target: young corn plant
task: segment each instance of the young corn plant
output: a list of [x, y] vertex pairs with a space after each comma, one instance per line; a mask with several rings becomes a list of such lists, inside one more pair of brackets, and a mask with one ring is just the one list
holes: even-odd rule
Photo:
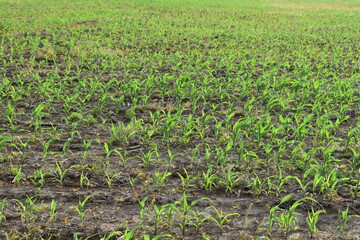
[[49, 220], [56, 220], [56, 210], [57, 206], [55, 201], [53, 198], [50, 205]]
[[[304, 200], [311, 200], [315, 202], [317, 202], [315, 200], [309, 197], [305, 197], [299, 200], [298, 200], [291, 205], [289, 209], [282, 211], [279, 215], [275, 217], [275, 221], [276, 223], [280, 228], [283, 232], [286, 239], [288, 237], [290, 232], [297, 229], [298, 227], [298, 220], [295, 216], [295, 214], [299, 214], [295, 212], [296, 208], [301, 205]], [[291, 193], [290, 196], [292, 197]]]
[[113, 180], [119, 175], [121, 174], [121, 172], [117, 173], [110, 173], [107, 171], [105, 171], [106, 180], [105, 178], [105, 180], [107, 184], [109, 189], [113, 188], [112, 187]]
[[246, 169], [249, 169], [250, 168], [250, 164], [255, 164], [259, 162], [261, 162], [258, 155], [253, 151], [246, 151], [241, 157], [245, 162], [244, 166], [242, 166]]
[[35, 136], [37, 136], [40, 130], [41, 125], [41, 121], [44, 116], [47, 115], [42, 111], [45, 109], [45, 105], [44, 103], [40, 103], [34, 110], [32, 113], [32, 124], [34, 127]]
[[105, 166], [109, 166], [110, 162], [109, 163], [109, 159], [112, 153], [116, 153], [117, 154], [122, 158], [123, 155], [119, 152], [120, 148], [113, 149], [109, 149], [109, 146], [107, 142], [104, 142], [103, 149], [104, 147], [105, 153], [104, 162]]
[[79, 183], [81, 188], [83, 189], [85, 187], [87, 188], [92, 186], [91, 182], [90, 181], [90, 180], [87, 175], [88, 175], [88, 173], [84, 174], [84, 171], [82, 171], [79, 179]]
[[342, 182], [345, 182], [351, 179], [346, 177], [340, 178], [338, 176], [338, 171], [335, 167], [333, 170], [328, 173], [324, 173], [320, 171], [317, 171], [314, 176], [313, 183], [313, 192], [314, 192], [318, 189], [320, 193], [324, 195], [326, 197], [330, 197], [335, 194], [336, 196], [338, 186], [340, 186]]
[[145, 225], [144, 226], [145, 220], [145, 216], [147, 213], [149, 209], [148, 208], [146, 205], [147, 200], [149, 196], [147, 196], [143, 198], [144, 199], [140, 201], [140, 200], [138, 201], [139, 203], [140, 208], [139, 213], [139, 228], [143, 228]]
[[50, 145], [54, 140], [52, 139], [50, 139], [44, 143], [42, 156], [43, 160], [47, 160], [46, 159], [49, 154], [54, 154], [56, 153], [51, 151], [49, 152], [48, 150], [50, 146]]
[[131, 160], [135, 158], [136, 157], [128, 157], [128, 155], [130, 152], [131, 151], [127, 151], [121, 152], [119, 148], [118, 151], [115, 153], [117, 153], [119, 157], [119, 161], [122, 166], [125, 167], [126, 163]]
[[355, 149], [356, 148], [350, 147], [348, 147], [352, 153], [353, 157], [348, 161], [348, 166], [350, 167], [352, 174], [356, 174], [356, 171], [358, 171], [360, 164], [360, 151]]
[[42, 186], [45, 184], [45, 177], [48, 173], [42, 169], [39, 169], [34, 171], [33, 178], [31, 180], [34, 185], [37, 186], [41, 187]]
[[180, 139], [180, 140], [183, 145], [187, 145], [193, 139], [195, 132], [194, 133], [195, 123], [194, 118], [192, 114], [190, 114], [187, 119], [185, 123], [184, 122], [184, 127], [180, 129], [183, 135]]
[[225, 192], [228, 193], [228, 192], [231, 193], [233, 192], [236, 186], [238, 181], [240, 181], [239, 174], [239, 172], [232, 172], [231, 168], [228, 168], [227, 173], [224, 180], [225, 184]]
[[183, 171], [184, 169], [184, 177], [182, 174], [178, 173], [177, 173], [180, 178], [181, 182], [182, 189], [181, 187], [182, 192], [184, 192], [188, 191], [189, 188], [195, 186], [192, 183], [196, 181], [196, 179], [195, 177], [191, 177], [188, 173], [186, 169], [184, 167]]
[[80, 237], [78, 236], [85, 233], [79, 232], [77, 232], [73, 234], [73, 240], [88, 240], [95, 236], [97, 235], [92, 235], [85, 237]]
[[6, 218], [4, 214], [4, 210], [6, 205], [7, 199], [8, 198], [3, 198], [0, 202], [0, 221], [1, 223], [4, 219], [6, 222]]
[[169, 148], [167, 151], [168, 155], [167, 162], [168, 166], [171, 166], [173, 161], [176, 156], [181, 156], [181, 154], [179, 153], [173, 154], [171, 150]]
[[251, 187], [252, 192], [255, 196], [259, 196], [260, 195], [267, 190], [265, 190], [266, 183], [268, 183], [268, 178], [262, 180], [257, 176], [259, 175], [255, 174], [255, 178], [253, 180], [252, 184], [250, 184], [250, 189]]
[[203, 218], [203, 213], [204, 213], [203, 209], [202, 211], [197, 208], [195, 210], [191, 210], [192, 217], [190, 219], [190, 225], [194, 226], [196, 228], [196, 232], [195, 235], [198, 235], [201, 230], [201, 228], [205, 220], [208, 220], [205, 218]]
[[172, 174], [166, 171], [162, 173], [162, 172], [155, 171], [154, 173], [154, 177], [153, 177], [155, 189], [160, 189], [165, 187], [165, 182], [167, 178], [168, 177]]
[[88, 212], [92, 210], [90, 209], [85, 209], [85, 205], [88, 200], [93, 196], [93, 194], [89, 194], [91, 195], [86, 196], [83, 201], [79, 201], [78, 205], [74, 206], [74, 205], [69, 207], [66, 211], [73, 209], [78, 213], [78, 215], [77, 219], [79, 219], [82, 225], [83, 224], [84, 224], [87, 211]]
[[180, 115], [180, 112], [179, 112], [175, 115], [171, 115], [171, 114], [170, 110], [165, 118], [165, 121], [163, 125], [160, 129], [160, 131], [163, 137], [163, 140], [164, 144], [168, 145], [169, 143], [170, 138], [170, 134], [172, 130], [176, 125]]
[[159, 228], [164, 221], [163, 216], [165, 214], [168, 207], [167, 205], [162, 206], [159, 208], [156, 204], [155, 206], [154, 204], [153, 209], [155, 213], [154, 217], [152, 218], [154, 226], [154, 235], [157, 235], [158, 233]]
[[309, 228], [310, 238], [313, 238], [314, 236], [318, 231], [317, 226], [316, 226], [318, 222], [319, 216], [322, 213], [326, 213], [326, 211], [322, 209], [315, 211], [314, 208], [311, 208], [311, 212], [308, 212], [308, 215], [306, 219], [307, 224]]
[[340, 236], [343, 236], [344, 231], [347, 225], [347, 224], [351, 217], [352, 216], [348, 214], [349, 210], [349, 207], [347, 207], [345, 211], [343, 211], [339, 210], [339, 214], [340, 224], [338, 227], [338, 229], [340, 232]]
[[252, 130], [252, 135], [255, 136], [257, 141], [260, 142], [264, 135], [270, 128], [271, 117], [268, 115], [265, 117], [260, 121], [256, 122], [253, 129]]
[[206, 172], [207, 173], [203, 172], [203, 180], [202, 184], [204, 188], [207, 192], [211, 192], [213, 189], [213, 187], [217, 185], [220, 180], [220, 178], [216, 173], [212, 173], [212, 166], [210, 166]]
[[277, 219], [276, 214], [279, 209], [280, 205], [289, 200], [294, 196], [291, 193], [283, 198], [282, 199], [279, 204], [275, 206], [270, 208], [268, 205], [269, 209], [269, 214], [268, 227], [265, 229], [269, 237], [271, 237], [273, 232], [273, 229], [277, 221]]
[[145, 235], [143, 236], [143, 240], [157, 240], [163, 238], [167, 238], [176, 239], [170, 234], [160, 234], [153, 237], [149, 236], [150, 235]]
[[129, 177], [128, 180], [133, 191], [134, 190], [135, 190], [136, 185], [135, 185], [138, 179], [138, 176], [140, 175], [138, 175], [134, 177]]
[[11, 130], [14, 131], [15, 131], [16, 127], [13, 122], [14, 118], [17, 114], [15, 110], [15, 108], [11, 103], [11, 101], [8, 101], [6, 107], [5, 115], [8, 120], [10, 127], [11, 125]]
[[15, 167], [10, 169], [10, 173], [15, 175], [12, 181], [12, 183], [13, 183], [17, 186], [19, 186], [21, 182], [25, 180], [25, 175], [22, 170], [22, 167], [18, 167], [18, 168]]
[[[286, 182], [287, 181], [293, 177], [291, 176], [289, 176], [283, 177], [283, 174], [280, 166], [279, 165], [277, 166], [278, 170], [278, 176], [275, 177], [275, 176], [268, 177], [268, 192], [271, 192], [273, 189], [276, 195], [278, 195], [282, 192], [286, 190], [283, 189], [283, 186]], [[273, 178], [277, 179], [274, 182], [276, 183], [271, 182], [272, 177]]]
[[81, 158], [80, 164], [84, 164], [86, 159], [87, 159], [90, 153], [89, 149], [92, 143], [91, 139], [90, 141], [88, 141], [84, 140], [83, 143], [84, 150], [83, 153], [82, 160]]
[[346, 141], [346, 147], [347, 147], [351, 146], [356, 147], [358, 142], [359, 142], [360, 128], [359, 124], [358, 123], [357, 127], [350, 129], [347, 135], [348, 135]]
[[296, 181], [299, 185], [303, 194], [307, 193], [307, 189], [308, 187], [311, 183], [312, 182], [303, 183], [307, 181], [304, 179], [300, 179], [300, 178], [295, 176], [291, 176], [291, 179], [297, 180]]
[[[3, 151], [1, 150], [7, 151], [6, 145], [7, 146], [12, 145], [11, 142], [11, 138], [8, 136], [4, 135], [0, 135], [0, 150]], [[3, 156], [3, 155], [0, 151], [0, 162], [2, 162], [4, 157]]]
[[122, 235], [120, 239], [130, 240], [134, 239], [135, 234], [138, 229], [136, 228], [130, 231], [127, 228], [124, 233], [120, 234]]
[[34, 216], [34, 213], [39, 210], [43, 209], [43, 205], [41, 204], [36, 204], [36, 201], [38, 196], [36, 195], [31, 197], [27, 195], [26, 194], [26, 198], [24, 202], [23, 202], [18, 199], [12, 199], [12, 201], [16, 202], [18, 206], [17, 208], [18, 214], [21, 218], [21, 222], [24, 224], [30, 223], [34, 221], [36, 218], [36, 216]]
[[294, 132], [293, 136], [296, 140], [303, 141], [305, 137], [308, 133], [310, 130], [309, 126], [312, 126], [308, 123], [313, 119], [314, 115], [315, 114], [308, 114], [301, 122], [301, 119], [297, 118], [296, 114], [294, 117], [297, 124], [297, 127]]
[[113, 232], [106, 234], [99, 240], [109, 240], [116, 236], [120, 236], [123, 234], [120, 232]]
[[296, 208], [302, 204], [302, 203], [297, 201], [287, 210], [280, 213], [280, 215], [275, 218], [275, 220], [277, 224], [283, 232], [286, 239], [288, 237], [290, 232], [297, 229], [298, 227], [298, 221], [296, 217], [295, 216], [296, 213], [295, 212]]
[[61, 156], [62, 160], [64, 160], [66, 155], [69, 153], [71, 153], [69, 146], [73, 139], [71, 138], [70, 138], [66, 140], [63, 145], [62, 150]]
[[360, 218], [360, 215], [349, 215], [349, 207], [348, 205], [345, 211], [343, 211], [339, 210], [339, 216], [340, 224], [338, 228], [338, 229], [340, 232], [340, 236], [343, 236], [345, 230], [347, 226], [347, 224], [351, 217], [356, 217]]
[[56, 162], [56, 170], [54, 172], [54, 176], [53, 180], [57, 182], [61, 185], [63, 185], [63, 182], [67, 173], [71, 168], [71, 167], [67, 169], [65, 169], [63, 168], [63, 164], [60, 162]]
[[[20, 153], [21, 158], [20, 156], [21, 163], [25, 163], [28, 155], [27, 148], [28, 148], [28, 144], [32, 141], [33, 141], [33, 138], [29, 138], [25, 141], [22, 141], [20, 137], [18, 136], [17, 135], [15, 140], [17, 144], [15, 144], [16, 147]], [[18, 146], [19, 145], [21, 146]]]
[[236, 213], [230, 213], [225, 215], [221, 209], [220, 210], [213, 206], [208, 207], [211, 208], [215, 211], [216, 217], [208, 217], [204, 219], [203, 220], [203, 221], [208, 220], [213, 221], [218, 226], [221, 231], [223, 231], [224, 228], [229, 228], [229, 225], [228, 225], [231, 219], [230, 218], [234, 216], [240, 216], [240, 214]]
[[142, 160], [142, 163], [143, 161], [142, 165], [147, 168], [148, 167], [149, 167], [154, 160], [153, 157], [154, 151], [149, 151], [145, 153], [146, 152], [141, 151], [143, 156], [138, 157]]
[[[333, 148], [335, 147], [329, 146], [328, 147], [324, 149], [323, 154], [323, 162], [322, 167], [324, 170], [325, 171], [329, 171], [331, 169], [332, 165], [332, 163], [341, 161], [336, 159], [335, 158], [332, 153], [337, 149]], [[327, 144], [330, 145], [330, 144], [331, 143]]]
[[180, 219], [180, 223], [178, 223], [182, 230], [182, 234], [184, 237], [186, 233], [186, 229], [188, 225], [191, 225], [191, 211], [196, 204], [200, 201], [205, 200], [210, 200], [206, 197], [198, 199], [191, 202], [188, 202], [187, 197], [188, 197], [186, 193], [184, 191], [183, 194], [180, 200], [175, 202], [174, 204], [178, 204], [180, 206], [179, 207], [175, 209], [179, 215]]

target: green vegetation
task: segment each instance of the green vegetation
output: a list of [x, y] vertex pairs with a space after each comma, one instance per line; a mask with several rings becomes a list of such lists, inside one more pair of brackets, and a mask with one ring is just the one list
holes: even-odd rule
[[300, 234], [298, 238], [360, 238], [360, 232], [357, 227], [360, 191], [360, 2], [353, 0], [305, 0], [297, 1], [237, 0], [137, 1], [133, 0], [83, 1], [1, 0], [0, 8], [0, 112], [0, 198], [0, 239], [144, 239], [217, 239], [221, 234], [236, 239], [294, 238], [293, 234]]

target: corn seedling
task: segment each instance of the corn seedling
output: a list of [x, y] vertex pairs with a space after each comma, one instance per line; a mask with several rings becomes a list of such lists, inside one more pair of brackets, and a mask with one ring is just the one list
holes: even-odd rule
[[203, 218], [203, 211], [200, 211], [197, 207], [195, 210], [191, 210], [191, 213], [192, 217], [190, 219], [190, 223], [188, 223], [196, 228], [196, 235], [198, 235], [201, 230], [201, 227], [204, 222], [209, 219]]
[[180, 203], [178, 202], [176, 202], [162, 206], [167, 209], [166, 210], [164, 213], [168, 227], [169, 227], [171, 230], [173, 226], [173, 222], [175, 214], [177, 208]]
[[268, 180], [269, 182], [269, 178], [262, 180], [255, 174], [255, 178], [253, 180], [251, 185], [250, 186], [252, 190], [254, 195], [261, 195], [265, 190], [266, 182], [269, 186]]
[[216, 173], [212, 173], [212, 166], [209, 166], [205, 174], [203, 171], [203, 182], [202, 184], [204, 188], [207, 192], [211, 192], [213, 188], [213, 187], [217, 185], [220, 179], [220, 178]]
[[35, 170], [34, 173], [33, 178], [31, 180], [34, 185], [37, 186], [41, 187], [42, 186], [45, 184], [45, 177], [48, 173], [45, 171], [41, 169], [37, 169], [39, 170]]
[[63, 185], [63, 182], [65, 177], [67, 173], [70, 169], [71, 168], [66, 169], [63, 169], [63, 164], [60, 162], [56, 162], [56, 170], [54, 172], [54, 176], [53, 180], [57, 182], [61, 185]]
[[239, 176], [239, 172], [232, 172], [231, 168], [228, 168], [226, 176], [224, 181], [225, 183], [225, 192], [233, 192], [235, 188], [237, 183], [240, 179]]
[[160, 234], [162, 235], [157, 235], [153, 237], [152, 237], [148, 235], [144, 235], [143, 239], [146, 240], [157, 240], [163, 238], [169, 238], [174, 239], [172, 235], [170, 234]]
[[44, 207], [40, 204], [36, 204], [36, 201], [38, 196], [36, 195], [31, 197], [26, 195], [26, 198], [24, 202], [23, 202], [18, 199], [12, 199], [12, 201], [16, 202], [18, 206], [17, 209], [18, 213], [17, 213], [20, 217], [21, 215], [21, 220], [23, 224], [30, 223], [37, 218], [34, 215], [34, 213], [38, 210], [44, 209], [42, 208]]
[[[283, 232], [285, 237], [287, 238], [288, 237], [290, 232], [297, 229], [298, 227], [298, 220], [295, 216], [296, 212], [295, 211], [297, 207], [301, 205], [304, 200], [310, 200], [316, 202], [315, 200], [309, 197], [305, 197], [299, 200], [298, 200], [291, 205], [290, 208], [278, 214], [274, 219], [276, 223], [280, 228]], [[286, 201], [290, 199], [293, 195], [291, 194], [285, 197]]]
[[53, 198], [50, 205], [50, 209], [49, 218], [51, 220], [55, 220], [56, 218], [56, 203], [54, 199]]
[[219, 210], [215, 207], [213, 206], [208, 207], [211, 208], [215, 211], [216, 217], [208, 217], [204, 219], [204, 221], [207, 220], [213, 221], [218, 226], [221, 231], [225, 228], [229, 228], [228, 223], [229, 225], [230, 219], [230, 217], [236, 216], [240, 216], [240, 214], [236, 213], [230, 213], [225, 215], [221, 209]]
[[279, 216], [277, 217], [275, 217], [275, 221], [279, 227], [280, 227], [283, 232], [285, 236], [286, 239], [291, 231], [296, 230], [298, 227], [298, 221], [296, 217], [295, 216], [295, 211], [298, 206], [302, 204], [302, 203], [298, 201], [291, 205], [291, 206], [288, 210], [281, 212]]
[[272, 232], [275, 225], [277, 221], [277, 219], [276, 214], [279, 209], [280, 205], [289, 200], [294, 196], [291, 193], [283, 198], [282, 199], [279, 204], [273, 207], [269, 208], [269, 214], [268, 227], [264, 230], [266, 230], [269, 237], [273, 236], [272, 235]]
[[319, 217], [320, 214], [322, 213], [326, 213], [326, 211], [321, 209], [315, 212], [314, 208], [312, 208], [310, 213], [309, 211], [306, 220], [307, 224], [309, 228], [310, 236], [310, 238], [313, 238], [315, 233], [318, 231], [317, 227], [316, 227]]
[[154, 174], [153, 178], [155, 187], [155, 189], [159, 189], [165, 187], [165, 182], [167, 178], [168, 177], [172, 174], [166, 171], [162, 173], [157, 171], [155, 171]]
[[87, 212], [91, 211], [91, 209], [85, 209], [85, 205], [88, 200], [94, 195], [92, 194], [87, 196], [86, 196], [83, 201], [80, 201], [79, 199], [78, 205], [74, 206], [74, 205], [66, 209], [66, 211], [73, 209], [74, 210], [78, 213], [79, 216], [77, 217], [80, 221], [82, 225], [85, 221], [85, 217]]
[[3, 198], [0, 202], [0, 222], [3, 222], [1, 221], [6, 220], [6, 218], [4, 214], [4, 210], [6, 205], [7, 199], [8, 198]]
[[123, 238], [125, 240], [132, 240], [134, 237], [135, 233], [137, 230], [138, 229], [134, 229], [130, 231], [129, 232], [127, 228], [124, 233], [123, 232], [121, 238]]
[[53, 139], [51, 139], [49, 140], [44, 143], [42, 157], [45, 161], [49, 153], [50, 154], [55, 154], [55, 152], [49, 152], [48, 150], [50, 146], [50, 145], [53, 141]]
[[182, 192], [186, 192], [189, 188], [195, 186], [191, 183], [195, 182], [196, 178], [190, 176], [185, 168], [183, 169], [184, 171], [184, 176], [179, 173], [178, 174], [179, 178], [180, 177], [182, 189]]
[[42, 123], [41, 120], [45, 114], [43, 111], [45, 109], [45, 105], [44, 103], [40, 103], [34, 110], [32, 113], [32, 124], [34, 127], [35, 136], [37, 136], [40, 130], [41, 124]]
[[149, 151], [145, 153], [143, 152], [142, 151], [142, 156], [138, 157], [142, 160], [143, 164], [141, 164], [145, 167], [149, 167], [151, 163], [152, 162], [154, 161], [153, 157], [154, 151]]
[[73, 234], [73, 240], [88, 240], [97, 235], [91, 235], [84, 238], [82, 237], [78, 237], [82, 234], [85, 234], [81, 232], [77, 232]]
[[83, 154], [82, 159], [80, 162], [80, 164], [84, 164], [84, 163], [88, 156], [90, 152], [89, 153], [89, 149], [92, 143], [92, 141], [88, 141], [84, 140], [83, 143], [84, 150]]
[[146, 202], [149, 196], [147, 196], [142, 199], [144, 200], [139, 201], [138, 200], [140, 208], [139, 213], [139, 214], [140, 224], [139, 222], [140, 227], [143, 227], [144, 222], [145, 218], [145, 214], [147, 213], [148, 209], [146, 206]]
[[[19, 144], [16, 144], [16, 148], [18, 149], [21, 155], [21, 161], [23, 164], [26, 160], [28, 154], [27, 152], [28, 144], [33, 140], [32, 138], [28, 138], [26, 141], [22, 141], [20, 137], [16, 136], [18, 137], [14, 140]], [[21, 145], [19, 146], [17, 146], [17, 145]]]
[[173, 161], [176, 156], [180, 156], [182, 155], [178, 153], [174, 154], [172, 152], [169, 148], [167, 151], [168, 155], [167, 162], [168, 166], [171, 166]]
[[13, 183], [18, 186], [24, 179], [25, 181], [25, 175], [22, 171], [22, 168], [21, 167], [17, 168], [15, 167], [10, 169], [10, 173], [15, 175], [12, 181], [12, 183]]
[[348, 162], [348, 166], [350, 167], [352, 173], [355, 174], [358, 169], [359, 169], [360, 163], [360, 151], [359, 151], [352, 147], [348, 147], [352, 153], [353, 156], [352, 157]]
[[177, 120], [177, 116], [179, 116], [179, 112], [177, 115], [173, 116], [171, 115], [170, 111], [169, 111], [166, 118], [165, 117], [165, 122], [161, 128], [160, 129], [161, 133], [163, 137], [163, 140], [166, 145], [169, 143], [170, 137], [170, 133], [173, 128], [177, 123], [176, 120]]
[[200, 201], [205, 200], [209, 200], [206, 197], [195, 200], [191, 202], [188, 202], [187, 197], [188, 197], [186, 193], [184, 192], [180, 200], [174, 203], [175, 204], [179, 204], [179, 208], [177, 208], [175, 209], [179, 215], [180, 219], [180, 223], [177, 224], [182, 228], [182, 235], [185, 236], [186, 231], [186, 227], [190, 224], [191, 220], [190, 214], [193, 207]]
[[85, 175], [83, 171], [82, 171], [79, 179], [79, 183], [81, 188], [87, 187], [91, 187], [92, 185], [90, 181], [90, 180], [87, 175], [89, 174], [87, 172]]
[[155, 214], [155, 216], [151, 219], [153, 219], [154, 227], [154, 235], [156, 235], [158, 234], [158, 230], [161, 225], [163, 221], [163, 215], [165, 214], [167, 207], [168, 206], [163, 206], [160, 208], [156, 205], [153, 206], [153, 207]]
[[351, 216], [351, 215], [348, 214], [349, 210], [349, 207], [347, 207], [345, 211], [343, 211], [339, 210], [339, 214], [340, 224], [338, 228], [340, 232], [340, 235], [343, 236], [344, 231]]
[[106, 234], [99, 240], [109, 240], [116, 236], [120, 236], [123, 234], [120, 232], [113, 232]]
[[109, 189], [113, 188], [112, 187], [113, 180], [119, 175], [122, 173], [110, 173], [107, 171], [105, 171], [106, 180], [105, 178], [105, 180], [107, 184]]

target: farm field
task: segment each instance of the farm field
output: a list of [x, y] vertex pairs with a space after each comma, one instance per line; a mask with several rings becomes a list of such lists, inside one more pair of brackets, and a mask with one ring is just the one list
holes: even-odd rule
[[0, 239], [14, 240], [21, 239], [145, 239], [223, 239], [360, 239], [360, 2], [349, 0], [298, 1], [234, 0], [172, 0], [74, 1], [0, 0]]

